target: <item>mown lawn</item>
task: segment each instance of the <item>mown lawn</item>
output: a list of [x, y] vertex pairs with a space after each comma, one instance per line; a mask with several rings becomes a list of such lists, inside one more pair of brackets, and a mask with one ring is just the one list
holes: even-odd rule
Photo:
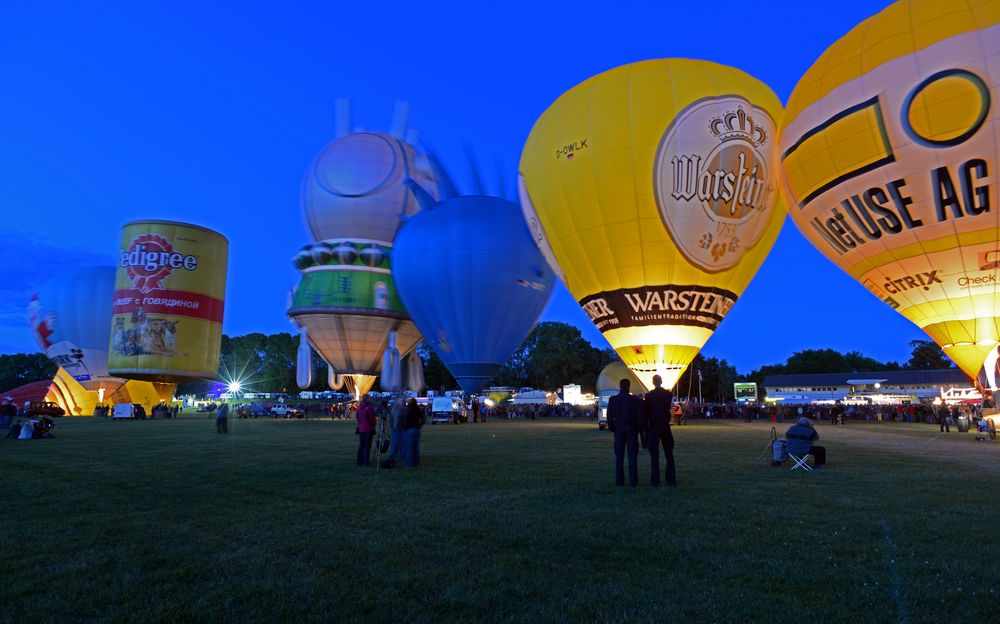
[[640, 454], [640, 489], [623, 490], [613, 487], [611, 437], [588, 422], [546, 421], [427, 426], [422, 439], [422, 468], [378, 471], [354, 467], [354, 424], [337, 421], [230, 420], [232, 434], [218, 437], [210, 419], [193, 416], [172, 421], [115, 422], [91, 419], [61, 419], [53, 441], [1, 441], [0, 622], [640, 622], [997, 622], [1000, 611], [998, 469], [1000, 443], [975, 443], [972, 434], [939, 435], [933, 426], [883, 424], [817, 425], [828, 447], [830, 469], [808, 474], [770, 467], [758, 457], [769, 439], [769, 425], [707, 421], [675, 429], [680, 488], [648, 488], [648, 458]]

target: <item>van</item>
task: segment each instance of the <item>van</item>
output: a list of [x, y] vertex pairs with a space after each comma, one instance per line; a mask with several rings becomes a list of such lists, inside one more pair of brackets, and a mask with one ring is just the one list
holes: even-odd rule
[[115, 405], [112, 417], [114, 419], [145, 419], [146, 415], [144, 407], [140, 404], [126, 403], [120, 403]]
[[431, 424], [444, 423], [452, 422], [457, 411], [454, 400], [450, 397], [434, 397], [431, 406]]

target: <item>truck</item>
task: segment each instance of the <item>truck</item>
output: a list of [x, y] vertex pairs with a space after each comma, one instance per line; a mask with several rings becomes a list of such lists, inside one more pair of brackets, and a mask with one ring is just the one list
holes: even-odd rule
[[433, 397], [431, 408], [431, 424], [444, 423], [453, 422], [455, 415], [458, 411], [453, 398], [448, 396], [443, 397]]
[[304, 410], [299, 407], [280, 403], [272, 406], [270, 412], [271, 416], [274, 418], [304, 418]]

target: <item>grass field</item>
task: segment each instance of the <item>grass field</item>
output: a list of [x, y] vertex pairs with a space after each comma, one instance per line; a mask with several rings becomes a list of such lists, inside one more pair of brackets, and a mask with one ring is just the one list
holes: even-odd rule
[[810, 473], [770, 467], [759, 455], [769, 440], [769, 425], [708, 421], [676, 428], [679, 489], [645, 487], [649, 459], [641, 452], [639, 490], [614, 488], [611, 437], [590, 423], [554, 420], [427, 426], [423, 432], [421, 468], [378, 471], [354, 467], [354, 424], [336, 421], [230, 420], [231, 435], [218, 436], [209, 418], [191, 416], [172, 421], [115, 422], [91, 419], [61, 419], [53, 441], [1, 441], [0, 621], [7, 622], [460, 622], [1000, 622], [998, 495], [1000, 443], [975, 443], [972, 434], [943, 434], [930, 425], [862, 424], [817, 427], [828, 449], [829, 470]]

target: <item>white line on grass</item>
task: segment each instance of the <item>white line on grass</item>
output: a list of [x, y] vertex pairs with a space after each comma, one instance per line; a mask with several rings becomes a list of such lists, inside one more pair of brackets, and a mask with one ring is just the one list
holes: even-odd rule
[[900, 575], [895, 563], [897, 547], [891, 533], [890, 525], [884, 518], [880, 518], [877, 523], [883, 532], [884, 540], [888, 548], [887, 555], [891, 593], [897, 607], [897, 624], [905, 624], [906, 618], [902, 596]]

